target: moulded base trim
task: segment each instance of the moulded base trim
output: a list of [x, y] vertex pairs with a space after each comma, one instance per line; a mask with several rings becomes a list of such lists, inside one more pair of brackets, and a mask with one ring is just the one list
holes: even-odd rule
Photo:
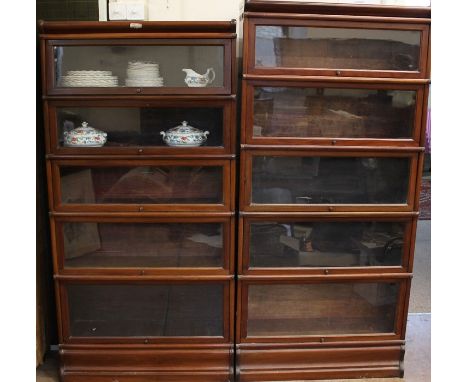
[[85, 372], [79, 373], [75, 372], [71, 373], [64, 372], [61, 377], [63, 382], [232, 382], [233, 380], [232, 376], [223, 372], [199, 373], [194, 371], [190, 372], [183, 372], [151, 373], [139, 372], [117, 373], [91, 372]]
[[237, 381], [242, 382], [253, 382], [332, 379], [402, 377], [403, 369], [404, 346], [398, 345], [381, 346], [337, 347], [317, 348], [317, 344], [310, 345], [310, 347], [304, 346], [300, 348], [286, 347], [282, 344], [272, 344], [268, 346], [254, 347], [247, 345], [237, 345], [236, 367]]
[[234, 352], [233, 345], [216, 346], [178, 345], [173, 347], [165, 346], [148, 348], [131, 346], [126, 347], [121, 345], [115, 348], [98, 346], [74, 346], [66, 345], [60, 347], [61, 375], [62, 382], [215, 382], [229, 382], [234, 380], [233, 373]]

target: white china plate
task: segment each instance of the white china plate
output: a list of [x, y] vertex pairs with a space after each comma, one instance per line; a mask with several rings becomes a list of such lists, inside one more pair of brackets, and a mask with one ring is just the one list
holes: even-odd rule
[[103, 144], [92, 144], [94, 145], [86, 144], [65, 144], [66, 147], [78, 147], [82, 148], [89, 147], [102, 147], [105, 145]]

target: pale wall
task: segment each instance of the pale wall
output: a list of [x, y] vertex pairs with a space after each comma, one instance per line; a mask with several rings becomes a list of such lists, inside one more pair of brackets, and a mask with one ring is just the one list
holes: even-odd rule
[[[149, 9], [149, 20], [154, 21], [212, 21], [229, 20], [234, 19], [238, 20], [241, 13], [241, 6], [243, 8], [244, 0], [147, 0]], [[100, 16], [100, 20], [105, 21], [107, 13], [106, 12], [107, 0], [99, 0]]]
[[[238, 57], [240, 54], [239, 47], [242, 43], [242, 31], [240, 27], [240, 17], [243, 11], [244, 0], [148, 0], [149, 20], [152, 21], [228, 21], [235, 18], [237, 22], [237, 33], [238, 37], [237, 44], [237, 49]], [[107, 0], [99, 0], [100, 20], [105, 21], [107, 16]]]

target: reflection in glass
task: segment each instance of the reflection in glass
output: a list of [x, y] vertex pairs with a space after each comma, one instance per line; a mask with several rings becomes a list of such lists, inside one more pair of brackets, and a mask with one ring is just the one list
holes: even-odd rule
[[63, 227], [65, 268], [77, 268], [88, 267], [92, 268], [151, 267], [182, 267], [223, 267], [223, 226], [219, 223], [163, 223], [159, 224], [141, 223], [118, 223], [64, 222]]
[[373, 283], [345, 283], [254, 285], [249, 285], [248, 292], [248, 311], [247, 330], [248, 336], [287, 336], [320, 335], [363, 334], [370, 333], [394, 333], [395, 315], [399, 290], [399, 285], [395, 283]]
[[404, 245], [404, 223], [380, 222], [299, 222], [255, 222], [250, 224], [250, 267], [334, 267], [397, 266], [401, 265]]
[[60, 167], [61, 195], [63, 204], [107, 204], [111, 203], [136, 204], [188, 204], [221, 203], [223, 199], [223, 168], [216, 166], [197, 167], [179, 166], [161, 166], [157, 167], [151, 166], [127, 167], [94, 167], [86, 168], [74, 166], [72, 167]]
[[409, 175], [409, 158], [357, 157], [305, 157], [253, 156], [252, 192], [252, 203], [267, 204], [402, 204], [407, 202]]
[[203, 131], [210, 131], [205, 146], [223, 146], [223, 109], [219, 107], [205, 108], [186, 108], [182, 107], [174, 108], [169, 107], [159, 108], [98, 108], [86, 107], [80, 108], [68, 107], [66, 108], [59, 108], [57, 113], [58, 139], [59, 145], [63, 146], [64, 133], [68, 132], [81, 125], [84, 120], [91, 126], [107, 133], [107, 140], [105, 147], [115, 148], [137, 146], [166, 146], [160, 133], [181, 124], [185, 120], [192, 126]]
[[342, 137], [353, 138], [410, 138], [413, 134], [416, 91], [359, 89], [331, 88], [316, 88], [256, 87], [254, 93], [254, 120], [253, 133], [254, 137], [325, 137], [338, 138]]
[[[182, 69], [191, 69], [203, 76], [209, 68], [213, 69], [215, 76], [208, 70], [208, 78], [213, 81], [206, 84], [207, 87], [222, 87], [224, 83], [223, 73], [224, 61], [224, 46], [206, 45], [135, 45], [131, 46], [117, 45], [107, 45], [109, 41], [102, 41], [103, 45], [89, 46], [58, 46], [54, 48], [56, 65], [55, 72], [55, 81], [58, 87], [166, 87], [187, 87], [186, 74]], [[142, 40], [134, 40], [136, 44]], [[148, 40], [144, 40], [144, 44], [148, 44]], [[165, 39], [159, 42], [164, 43]]]
[[420, 65], [419, 58], [421, 32], [417, 31], [362, 29], [342, 28], [298, 27], [292, 26], [256, 26], [255, 65], [259, 67], [269, 67], [333, 69], [378, 70], [409, 71], [417, 71]]
[[71, 284], [66, 286], [68, 298], [70, 321], [70, 335], [78, 337], [133, 337], [146, 336], [150, 337], [179, 336], [223, 336], [223, 284], [193, 284], [161, 284], [130, 285], [120, 284]]

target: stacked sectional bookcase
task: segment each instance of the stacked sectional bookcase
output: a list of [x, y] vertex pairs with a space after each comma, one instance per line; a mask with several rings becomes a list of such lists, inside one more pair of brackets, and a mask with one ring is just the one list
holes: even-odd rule
[[244, 17], [239, 244], [236, 343], [236, 373], [240, 382], [402, 376], [405, 348], [405, 333], [411, 282], [424, 144], [429, 76], [430, 8], [329, 4], [265, 0], [246, 1]]
[[[236, 78], [235, 74], [236, 22], [40, 22], [40, 30], [49, 199], [60, 344], [60, 374], [63, 382], [224, 381], [232, 380], [234, 357], [234, 283]], [[206, 143], [199, 147], [168, 147], [160, 134], [183, 123], [209, 133]], [[81, 146], [64, 139], [84, 122], [107, 135], [107, 142], [100, 147]], [[185, 81], [187, 68], [203, 75], [209, 67], [216, 74], [213, 82], [204, 87], [188, 87]]]

